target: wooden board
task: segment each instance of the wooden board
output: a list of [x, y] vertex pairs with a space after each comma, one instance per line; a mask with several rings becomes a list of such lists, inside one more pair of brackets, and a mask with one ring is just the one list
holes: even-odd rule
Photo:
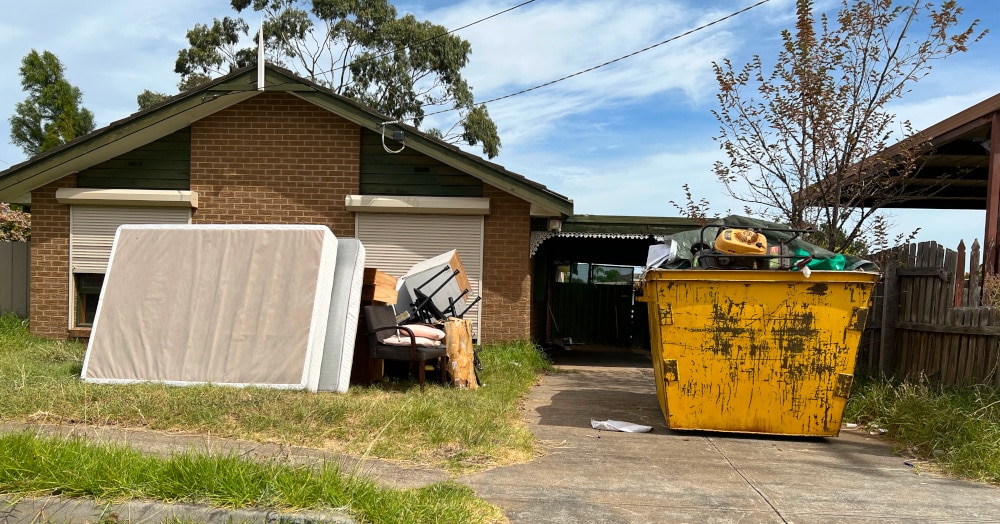
[[362, 290], [362, 301], [389, 304], [394, 304], [397, 300], [397, 279], [394, 277], [375, 268], [365, 268]]
[[459, 388], [477, 389], [478, 385], [476, 380], [474, 364], [474, 352], [471, 333], [472, 320], [451, 318], [444, 325], [446, 335], [445, 339], [449, 361], [448, 365], [453, 385]]

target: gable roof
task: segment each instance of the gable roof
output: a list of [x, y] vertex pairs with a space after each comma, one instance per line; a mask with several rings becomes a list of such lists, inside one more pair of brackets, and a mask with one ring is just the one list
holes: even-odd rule
[[[0, 201], [10, 200], [65, 176], [113, 158], [188, 126], [192, 123], [262, 93], [257, 88], [257, 71], [255, 67], [239, 69], [192, 90], [183, 93], [40, 154], [0, 172]], [[405, 131], [404, 144], [408, 147], [538, 206], [565, 215], [573, 213], [573, 201], [538, 183], [405, 124], [384, 125], [387, 136], [395, 129]], [[351, 99], [339, 95], [320, 85], [300, 77], [288, 70], [268, 64], [265, 69], [265, 90], [289, 93], [372, 131], [383, 133], [383, 123], [393, 119]]]

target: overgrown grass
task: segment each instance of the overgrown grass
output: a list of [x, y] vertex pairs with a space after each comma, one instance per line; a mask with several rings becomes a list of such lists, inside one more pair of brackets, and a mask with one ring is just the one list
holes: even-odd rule
[[314, 447], [331, 451], [408, 461], [463, 472], [528, 460], [536, 454], [536, 442], [518, 415], [518, 401], [535, 380], [537, 373], [550, 368], [541, 352], [529, 343], [488, 346], [480, 352], [485, 368], [480, 375], [485, 386], [475, 391], [451, 388], [428, 382], [424, 392], [410, 382], [351, 388], [347, 394], [295, 392], [262, 388], [235, 388], [220, 386], [173, 387], [159, 384], [107, 385], [84, 383], [78, 379], [86, 347], [81, 344], [43, 340], [30, 336], [23, 321], [9, 315], [0, 317], [0, 420], [143, 428], [166, 431], [204, 432], [217, 436]]
[[41, 495], [48, 494], [78, 497], [91, 497], [105, 502], [137, 498], [192, 503], [234, 508], [256, 507], [283, 510], [310, 509], [345, 509], [364, 522], [496, 522], [505, 520], [499, 509], [476, 497], [471, 489], [453, 482], [437, 483], [417, 489], [399, 490], [381, 487], [370, 480], [341, 473], [335, 465], [328, 463], [315, 467], [294, 467], [280, 464], [255, 462], [232, 455], [178, 454], [168, 458], [151, 457], [122, 446], [99, 446], [77, 438], [47, 438], [24, 432], [0, 436], [0, 492]]
[[993, 483], [1000, 483], [1000, 390], [991, 386], [944, 387], [921, 380], [899, 382], [880, 379], [865, 379], [857, 382], [846, 409], [846, 418], [868, 426], [886, 430], [886, 434], [903, 448], [918, 457], [933, 460], [950, 474]]

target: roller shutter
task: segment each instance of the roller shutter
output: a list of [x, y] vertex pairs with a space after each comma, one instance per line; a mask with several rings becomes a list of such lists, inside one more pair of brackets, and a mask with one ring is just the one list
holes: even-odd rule
[[[483, 215], [470, 216], [374, 213], [356, 213], [356, 235], [366, 248], [366, 267], [375, 267], [391, 275], [398, 277], [404, 274], [415, 264], [456, 248], [471, 285], [471, 297], [479, 296], [481, 287], [483, 242]], [[474, 338], [479, 339], [480, 309], [478, 304], [464, 317], [473, 321]]]
[[70, 265], [72, 273], [105, 273], [110, 255], [112, 245], [117, 228], [124, 224], [190, 224], [191, 208], [108, 206], [85, 206], [75, 205], [70, 207], [71, 213], [70, 242]]

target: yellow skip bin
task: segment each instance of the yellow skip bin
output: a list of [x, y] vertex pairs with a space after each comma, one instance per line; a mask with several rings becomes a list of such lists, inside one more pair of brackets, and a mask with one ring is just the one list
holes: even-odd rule
[[651, 270], [645, 276], [644, 299], [648, 305], [654, 371], [659, 402], [670, 429], [814, 436], [837, 436], [852, 383], [860, 335], [866, 321], [871, 292], [879, 274], [862, 272], [812, 271], [810, 279], [798, 271], [732, 270]]

